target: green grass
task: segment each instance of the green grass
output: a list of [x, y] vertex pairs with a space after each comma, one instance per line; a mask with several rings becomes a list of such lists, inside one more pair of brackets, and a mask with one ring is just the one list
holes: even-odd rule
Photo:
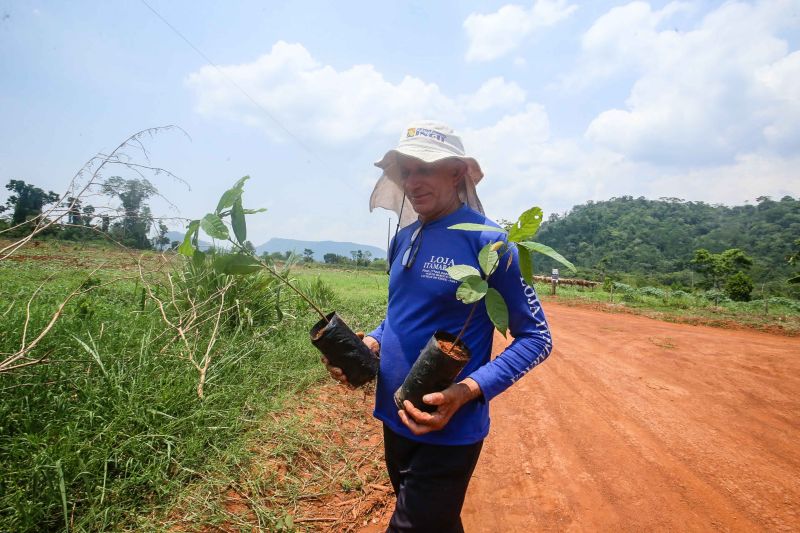
[[310, 266], [301, 266], [292, 273], [295, 278], [305, 281], [320, 279], [336, 291], [338, 297], [343, 301], [383, 300], [384, 306], [388, 296], [388, 276], [385, 272], [365, 269], [356, 270], [352, 269], [340, 270]]
[[[202, 400], [196, 394], [198, 374], [163, 333], [165, 328], [155, 305], [146, 298], [131, 269], [124, 267], [127, 257], [105, 249], [115, 267], [94, 273], [91, 283], [100, 285], [73, 300], [34, 354], [47, 355], [51, 362], [0, 375], [0, 531], [92, 531], [137, 527], [143, 516], [158, 516], [160, 509], [169, 509], [184, 486], [207, 480], [211, 488], [252, 457], [245, 443], [252, 431], [263, 431], [266, 414], [281, 411], [288, 400], [326, 376], [317, 352], [308, 341], [308, 330], [317, 319], [299, 299], [286, 296], [280, 301], [285, 315], [281, 322], [272, 313], [244, 313], [253, 324], [239, 317], [222, 327]], [[19, 348], [28, 298], [44, 282], [32, 304], [28, 340], [48, 321], [55, 308], [70, 291], [85, 282], [89, 271], [83, 263], [94, 265], [96, 257], [85, 257], [86, 249], [54, 248], [37, 250], [37, 254], [58, 254], [59, 260], [0, 263], [0, 351], [8, 353]], [[325, 272], [318, 283], [313, 273], [302, 271], [299, 282], [316, 290], [327, 308], [339, 310], [354, 329], [372, 329], [381, 318], [386, 299], [379, 275], [370, 277], [374, 286], [361, 283], [370, 273]], [[239, 291], [236, 304], [258, 310], [259, 301], [246, 301], [247, 291]], [[200, 340], [207, 338], [209, 326], [201, 333]], [[106, 281], [128, 277], [105, 286]]]
[[329, 312], [335, 310], [354, 331], [362, 331], [369, 332], [378, 324], [385, 314], [388, 297], [388, 277], [385, 272], [365, 269], [361, 270], [335, 270], [328, 268], [319, 268], [305, 266], [297, 269], [293, 274], [305, 287], [318, 280], [332, 289], [336, 296], [337, 310], [332, 307], [325, 310]]
[[[700, 323], [715, 326], [727, 326], [734, 324], [757, 329], [783, 332], [790, 335], [800, 334], [800, 301], [781, 297], [768, 298], [766, 311], [763, 300], [756, 299], [749, 302], [733, 302], [724, 298], [717, 303], [709, 299], [702, 293], [690, 293], [662, 288], [648, 287], [636, 288], [623, 285], [612, 293], [598, 286], [593, 289], [564, 285], [558, 287], [555, 299], [559, 301], [605, 305], [610, 304], [617, 308], [623, 308], [639, 313], [670, 321]], [[551, 285], [544, 283], [536, 283], [536, 290], [543, 302], [553, 301]]]

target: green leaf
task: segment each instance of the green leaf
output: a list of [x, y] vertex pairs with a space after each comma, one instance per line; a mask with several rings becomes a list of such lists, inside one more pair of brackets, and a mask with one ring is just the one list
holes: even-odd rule
[[234, 186], [223, 193], [218, 203], [215, 213], [218, 215], [225, 209], [232, 206], [237, 199], [240, 199], [243, 192], [244, 183], [251, 177], [248, 176], [244, 176], [234, 184]]
[[523, 278], [528, 285], [533, 286], [533, 264], [531, 254], [533, 253], [523, 247], [519, 249], [518, 247], [520, 271]]
[[178, 253], [187, 257], [192, 257], [195, 252], [195, 250], [190, 240], [192, 236], [187, 235], [184, 240], [182, 244], [177, 248]]
[[240, 254], [227, 254], [217, 256], [214, 261], [214, 267], [216, 271], [228, 275], [232, 275], [251, 274], [261, 269], [260, 263], [255, 259], [248, 255]]
[[800, 275], [795, 275], [797, 276], [794, 276], [788, 280], [788, 283], [797, 284], [795, 283], [800, 283]]
[[192, 244], [193, 237], [195, 237], [197, 233], [200, 221], [198, 220], [192, 220], [189, 225], [182, 244], [177, 249], [178, 253], [188, 257], [192, 257], [195, 251], [195, 249]]
[[508, 329], [509, 314], [507, 306], [501, 294], [495, 288], [489, 288], [486, 294], [485, 305], [490, 319], [500, 333], [505, 337]]
[[494, 272], [498, 265], [499, 261], [497, 252], [491, 249], [495, 243], [489, 243], [480, 250], [478, 257], [478, 261], [481, 268], [486, 275], [487, 278]]
[[256, 209], [243, 209], [243, 213], [247, 215], [248, 214], [255, 214], [263, 212], [265, 212], [268, 210], [265, 208], [260, 208]]
[[526, 242], [517, 243], [532, 252], [537, 252], [547, 256], [557, 261], [568, 268], [574, 273], [576, 270], [574, 265], [560, 254], [550, 247], [546, 245], [539, 243], [526, 241]]
[[517, 222], [516, 221], [509, 231], [508, 240], [512, 242], [520, 242], [534, 237], [537, 232], [543, 217], [543, 213], [540, 207], [534, 207], [521, 214]]
[[462, 282], [456, 292], [456, 298], [466, 304], [475, 303], [485, 296], [488, 289], [488, 283], [479, 276], [467, 276]]
[[475, 268], [469, 265], [455, 265], [446, 269], [447, 272], [453, 280], [461, 281], [468, 276], [476, 276], [480, 277], [480, 272]]
[[243, 245], [246, 240], [246, 222], [243, 210], [241, 197], [235, 200], [231, 210], [231, 224], [236, 238], [239, 244]]
[[200, 222], [200, 226], [206, 234], [213, 238], [223, 240], [229, 238], [229, 232], [227, 228], [220, 218], [216, 214], [210, 213], [205, 215]]
[[498, 227], [487, 225], [471, 223], [460, 223], [448, 227], [448, 229], [471, 231], [487, 231], [500, 233], [504, 234], [507, 232], [503, 229]]
[[70, 530], [70, 523], [68, 517], [68, 510], [67, 499], [64, 475], [60, 459], [58, 459], [55, 466], [59, 476], [59, 489], [61, 497], [62, 505], [62, 509], [65, 522], [65, 530], [68, 531]]

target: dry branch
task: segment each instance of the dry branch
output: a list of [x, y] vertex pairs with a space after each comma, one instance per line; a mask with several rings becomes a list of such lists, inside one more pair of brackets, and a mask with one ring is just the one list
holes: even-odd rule
[[28, 327], [30, 322], [30, 307], [32, 302], [36, 296], [43, 287], [52, 277], [49, 278], [38, 287], [31, 296], [26, 305], [26, 314], [20, 348], [15, 352], [11, 354], [0, 354], [6, 356], [0, 364], [0, 373], [4, 373], [28, 366], [46, 361], [46, 356], [39, 358], [30, 358], [29, 354], [51, 330], [62, 314], [65, 307], [75, 296], [88, 292], [92, 287], [84, 289], [85, 281], [88, 279], [102, 267], [98, 267], [87, 276], [85, 280], [64, 299], [53, 314], [49, 322], [29, 344], [26, 344]]
[[[169, 125], [160, 127], [148, 128], [135, 133], [124, 140], [109, 154], [99, 153], [87, 161], [84, 165], [70, 180], [61, 198], [67, 202], [57, 201], [37, 216], [14, 226], [0, 231], [0, 235], [28, 226], [32, 230], [24, 236], [0, 248], [0, 261], [6, 260], [32, 241], [35, 237], [56, 224], [60, 227], [78, 227], [78, 225], [64, 222], [65, 217], [72, 215], [84, 199], [102, 195], [102, 187], [104, 178], [103, 170], [112, 165], [121, 166], [143, 177], [143, 172], [148, 172], [154, 175], [166, 175], [188, 186], [186, 182], [169, 171], [151, 164], [147, 150], [143, 142], [144, 137], [153, 137], [159, 133], [176, 129], [188, 137], [187, 133], [177, 126]], [[47, 355], [39, 357], [31, 357], [31, 353], [51, 330], [62, 315], [66, 306], [75, 296], [89, 291], [92, 287], [84, 289], [83, 284], [70, 293], [55, 310], [48, 323], [31, 342], [27, 342], [31, 316], [31, 305], [45, 284], [50, 281], [52, 276], [36, 289], [27, 301], [22, 337], [19, 349], [13, 353], [0, 353], [0, 374], [47, 361]], [[80, 225], [79, 227], [99, 233], [105, 238], [116, 244], [119, 248], [133, 255], [129, 249], [106, 233], [91, 225]], [[111, 207], [104, 207], [107, 211], [94, 211], [91, 215], [91, 219], [100, 218], [116, 219]], [[138, 163], [126, 153], [127, 149], [140, 150], [147, 164]], [[104, 286], [128, 277], [122, 277], [99, 285]], [[175, 207], [167, 199], [160, 195], [169, 205]], [[4, 315], [10, 312], [13, 307], [12, 303]], [[90, 278], [102, 265], [91, 272]], [[168, 220], [154, 218], [152, 220]]]
[[156, 175], [164, 174], [185, 184], [187, 183], [167, 170], [157, 167], [135, 163], [123, 150], [130, 147], [143, 146], [141, 140], [146, 135], [152, 136], [163, 131], [177, 129], [185, 134], [187, 133], [176, 126], [170, 125], [144, 129], [130, 136], [121, 143], [109, 154], [100, 153], [90, 159], [71, 179], [61, 199], [71, 198], [68, 204], [56, 203], [44, 211], [38, 216], [7, 229], [0, 231], [0, 235], [23, 226], [32, 226], [31, 232], [8, 245], [0, 248], [0, 261], [5, 260], [31, 241], [36, 236], [55, 224], [59, 223], [70, 214], [80, 200], [91, 194], [100, 187], [104, 176], [102, 172], [107, 165], [119, 164], [139, 174], [143, 168]]

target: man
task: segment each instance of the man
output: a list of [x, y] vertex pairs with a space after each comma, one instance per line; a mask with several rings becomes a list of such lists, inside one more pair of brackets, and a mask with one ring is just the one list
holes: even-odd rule
[[[467, 487], [489, 428], [488, 402], [549, 356], [552, 346], [550, 332], [534, 290], [521, 278], [516, 250], [507, 269], [505, 258], [487, 282], [501, 293], [509, 308], [509, 329], [515, 341], [490, 362], [493, 328], [483, 302], [479, 302], [462, 339], [473, 355], [453, 385], [442, 391], [426, 395], [422, 401], [437, 408], [432, 414], [421, 411], [406, 400], [403, 411], [395, 406], [392, 396], [404, 380], [422, 348], [436, 329], [457, 334], [469, 317], [472, 305], [464, 305], [454, 297], [459, 283], [449, 278], [445, 269], [455, 264], [468, 264], [479, 268], [476, 257], [483, 246], [500, 238], [501, 233], [449, 230], [450, 225], [467, 222], [497, 226], [485, 217], [474, 187], [484, 175], [475, 159], [466, 156], [460, 139], [449, 127], [437, 122], [421, 121], [408, 125], [396, 149], [389, 151], [376, 165], [384, 171], [371, 197], [370, 206], [395, 210], [403, 227], [390, 245], [388, 261], [390, 271], [389, 294], [386, 319], [364, 339], [365, 344], [381, 356], [374, 415], [384, 423], [385, 461], [398, 502], [387, 531], [463, 532], [460, 515]], [[327, 366], [333, 377], [347, 384], [340, 369]]]

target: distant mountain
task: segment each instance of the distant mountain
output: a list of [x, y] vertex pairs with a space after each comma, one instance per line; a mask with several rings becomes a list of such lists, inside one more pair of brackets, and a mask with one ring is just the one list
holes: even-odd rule
[[273, 238], [260, 246], [256, 247], [256, 251], [259, 255], [265, 253], [282, 252], [293, 251], [300, 256], [306, 248], [314, 251], [313, 259], [317, 261], [322, 261], [325, 254], [332, 253], [349, 258], [351, 257], [351, 251], [359, 250], [371, 252], [373, 259], [386, 258], [386, 251], [380, 248], [368, 245], [349, 242], [325, 241], [309, 241], [277, 238]]
[[[322, 262], [325, 254], [332, 253], [349, 258], [351, 257], [351, 251], [359, 250], [371, 252], [373, 259], [386, 259], [386, 253], [383, 249], [369, 245], [348, 242], [326, 241], [311, 241], [277, 238], [273, 238], [256, 248], [256, 254], [293, 251], [300, 256], [306, 248], [314, 251], [313, 259]], [[186, 234], [175, 231], [170, 231], [165, 235], [172, 241], [182, 242]], [[199, 240], [200, 250], [205, 250], [213, 246], [210, 242]]]
[[[178, 241], [180, 244], [184, 241], [185, 233], [174, 231], [168, 231], [165, 236], [171, 240], [169, 241]], [[212, 244], [206, 241], [200, 240], [198, 242], [200, 250], [206, 250], [212, 246]]]

